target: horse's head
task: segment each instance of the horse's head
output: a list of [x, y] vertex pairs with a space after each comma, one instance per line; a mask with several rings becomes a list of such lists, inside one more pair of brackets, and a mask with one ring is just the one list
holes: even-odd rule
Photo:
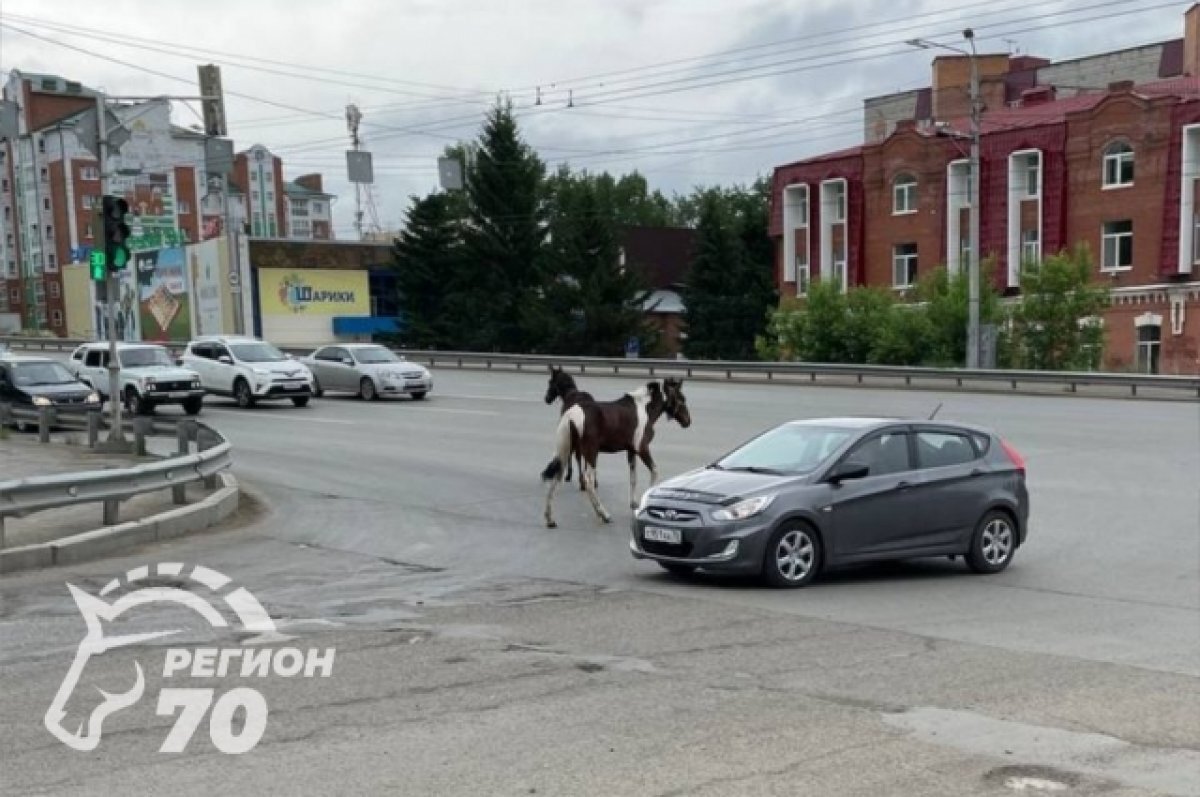
[[548, 383], [547, 391], [544, 398], [546, 404], [551, 404], [557, 399], [563, 397], [571, 390], [575, 390], [575, 384], [573, 379], [564, 369], [550, 365], [549, 368], [550, 375]]
[[669, 377], [663, 380], [662, 390], [664, 405], [664, 412], [668, 418], [676, 421], [683, 428], [687, 428], [692, 424], [685, 396], [682, 391], [683, 380]]

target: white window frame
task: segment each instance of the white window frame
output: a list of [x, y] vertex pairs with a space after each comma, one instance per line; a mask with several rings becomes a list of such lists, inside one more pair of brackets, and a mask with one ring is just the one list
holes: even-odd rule
[[918, 212], [918, 182], [916, 177], [910, 173], [906, 172], [896, 176], [893, 181], [893, 215], [910, 215]]
[[[807, 261], [802, 263], [797, 262], [796, 267], [796, 274], [797, 296], [807, 296], [811, 282], [811, 264]], [[799, 261], [799, 255], [796, 259]]]
[[[783, 279], [784, 283], [798, 283], [798, 270], [801, 263], [807, 265], [809, 261], [810, 238], [807, 232], [809, 227], [810, 187], [803, 182], [784, 186], [782, 194], [784, 238], [784, 270]], [[804, 248], [796, 245], [796, 233], [800, 230], [806, 231]]]
[[[1101, 272], [1115, 272], [1132, 270], [1133, 264], [1133, 223], [1131, 219], [1123, 219], [1104, 222], [1101, 229]], [[1109, 247], [1112, 246], [1115, 257], [1119, 261], [1120, 257], [1121, 239], [1129, 239], [1129, 260], [1128, 264], [1110, 263], [1109, 252]], [[1109, 225], [1124, 224], [1129, 223], [1129, 232], [1108, 232]]]
[[1041, 157], [1040, 152], [1035, 152], [1026, 156], [1026, 162], [1024, 168], [1024, 178], [1023, 182], [1024, 190], [1024, 197], [1028, 199], [1035, 199], [1040, 197], [1041, 185]]
[[[892, 258], [893, 270], [893, 289], [907, 289], [916, 286], [919, 258], [919, 247], [916, 243], [893, 244], [893, 254]], [[906, 249], [912, 247], [912, 252], [901, 253], [902, 248]], [[899, 280], [903, 269], [905, 281]]]
[[[1104, 189], [1122, 188], [1134, 185], [1135, 175], [1135, 155], [1131, 145], [1127, 141], [1122, 140], [1111, 143], [1105, 148], [1102, 163], [1102, 183]], [[1123, 174], [1128, 169], [1128, 180]]]
[[1041, 261], [1041, 248], [1040, 231], [1036, 229], [1029, 230], [1024, 230], [1021, 235], [1021, 255], [1022, 263], [1026, 263], [1031, 262], [1036, 263]]
[[98, 181], [100, 177], [98, 168], [94, 166], [84, 166], [81, 170], [81, 180], [90, 181]]
[[[1162, 318], [1160, 314], [1146, 313], [1135, 319], [1135, 365], [1140, 373], [1159, 373], [1162, 369], [1152, 367], [1155, 362], [1161, 366], [1162, 340]], [[1157, 339], [1143, 341], [1142, 329], [1157, 330]]]

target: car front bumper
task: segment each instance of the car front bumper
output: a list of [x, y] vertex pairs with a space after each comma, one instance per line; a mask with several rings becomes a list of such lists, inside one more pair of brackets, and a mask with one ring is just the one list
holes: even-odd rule
[[386, 377], [380, 380], [380, 392], [386, 394], [398, 394], [429, 393], [432, 389], [432, 378], [417, 378], [411, 379]]
[[302, 382], [259, 382], [254, 385], [253, 394], [255, 398], [278, 398], [282, 399], [314, 395], [311, 382], [304, 381]]
[[[739, 522], [723, 523], [700, 520], [684, 523], [673, 523], [668, 520], [650, 517], [644, 510], [635, 514], [631, 521], [630, 553], [636, 559], [696, 567], [715, 572], [753, 574], [761, 571], [766, 542], [771, 530], [770, 521], [760, 516]], [[644, 539], [646, 527], [677, 529], [681, 532], [681, 541], [678, 545]]]
[[155, 389], [147, 390], [144, 394], [144, 400], [157, 404], [177, 403], [189, 400], [202, 399], [207, 392], [202, 388], [190, 388], [183, 390], [161, 390]]

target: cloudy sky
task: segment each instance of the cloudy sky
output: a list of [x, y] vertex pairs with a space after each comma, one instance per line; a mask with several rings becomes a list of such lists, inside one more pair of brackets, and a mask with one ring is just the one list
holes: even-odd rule
[[[973, 27], [980, 52], [1018, 51], [1059, 60], [1181, 37], [1187, 2], [1155, 0], [1080, 0], [1032, 3], [1022, 0], [392, 0], [186, 0], [81, 2], [74, 0], [0, 0], [0, 71], [49, 72], [121, 95], [196, 94], [196, 65], [221, 64], [230, 134], [239, 150], [260, 142], [283, 157], [286, 178], [319, 170], [334, 194], [337, 237], [353, 238], [354, 190], [345, 179], [346, 105], [354, 102], [364, 114], [360, 134], [375, 160], [374, 202], [380, 227], [399, 228], [411, 196], [438, 190], [436, 159], [445, 145], [477, 136], [484, 111], [505, 92], [519, 111], [523, 134], [551, 167], [565, 161], [575, 168], [619, 174], [637, 170], [665, 193], [687, 192], [695, 185], [746, 183], [778, 164], [860, 142], [862, 98], [927, 85], [932, 52], [903, 44], [916, 36], [960, 47], [962, 28]], [[200, 123], [197, 105], [175, 104], [173, 121], [186, 126]]]

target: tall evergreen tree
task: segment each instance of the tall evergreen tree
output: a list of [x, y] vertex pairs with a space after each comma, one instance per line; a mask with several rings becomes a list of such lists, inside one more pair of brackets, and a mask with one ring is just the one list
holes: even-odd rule
[[454, 347], [462, 344], [462, 329], [470, 324], [471, 318], [457, 317], [450, 312], [452, 302], [448, 302], [459, 287], [459, 267], [462, 261], [461, 219], [455, 208], [456, 196], [446, 193], [435, 193], [422, 198], [414, 198], [407, 215], [405, 229], [394, 243], [394, 259], [400, 308], [405, 318], [407, 329], [402, 338], [410, 345], [421, 347]]
[[543, 246], [546, 230], [546, 214], [542, 184], [545, 168], [533, 150], [521, 139], [510, 101], [497, 104], [488, 114], [471, 167], [467, 170], [466, 189], [469, 202], [463, 289], [455, 300], [460, 309], [476, 314], [475, 338], [487, 341], [486, 348], [524, 351], [536, 346], [537, 317], [545, 308]]

